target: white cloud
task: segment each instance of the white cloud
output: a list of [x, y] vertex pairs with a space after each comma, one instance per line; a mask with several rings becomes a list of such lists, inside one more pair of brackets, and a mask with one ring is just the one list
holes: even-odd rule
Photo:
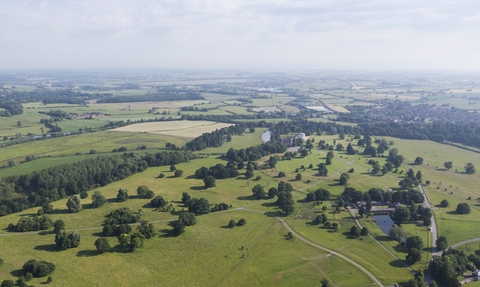
[[91, 0], [63, 1], [59, 0], [39, 1], [0, 1], [0, 48], [3, 52], [0, 57], [3, 68], [83, 68], [94, 67], [203, 68], [289, 68], [344, 69], [475, 69], [480, 66], [480, 58], [475, 53], [479, 43], [480, 5], [479, 1], [413, 0], [384, 0], [380, 1], [336, 0], [308, 1], [286, 0], [201, 0], [130, 1], [124, 0], [95, 1]]

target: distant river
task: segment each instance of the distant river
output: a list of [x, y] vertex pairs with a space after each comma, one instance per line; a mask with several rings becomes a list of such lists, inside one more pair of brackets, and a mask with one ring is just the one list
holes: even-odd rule
[[269, 130], [265, 131], [264, 133], [262, 133], [261, 137], [262, 139], [265, 143], [270, 141], [271, 139], [271, 134]]
[[373, 217], [377, 224], [383, 232], [387, 235], [389, 235], [390, 228], [392, 227], [394, 223], [390, 216], [388, 215], [375, 215]]

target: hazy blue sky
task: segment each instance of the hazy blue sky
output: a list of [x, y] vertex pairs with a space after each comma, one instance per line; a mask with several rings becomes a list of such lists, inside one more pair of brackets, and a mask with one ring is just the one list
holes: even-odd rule
[[112, 0], [93, 1], [87, 0], [67, 1], [0, 0], [0, 69], [21, 68], [202, 68], [225, 69], [355, 69], [375, 70], [410, 69], [445, 70], [480, 70], [480, 1], [408, 0], [363, 1], [359, 0], [318, 0], [314, 1], [280, 0], [255, 1], [251, 0], [152, 1]]

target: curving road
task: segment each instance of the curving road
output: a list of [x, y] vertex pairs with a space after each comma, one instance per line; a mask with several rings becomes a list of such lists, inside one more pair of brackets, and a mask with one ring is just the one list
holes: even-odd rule
[[279, 220], [283, 224], [286, 229], [299, 239], [309, 245], [327, 252], [330, 254], [337, 256], [351, 264], [368, 276], [376, 283], [381, 287], [385, 287], [379, 279], [378, 279], [370, 272], [365, 268], [356, 262], [345, 256], [337, 252], [317, 244], [303, 237], [297, 233], [287, 224], [285, 220], [281, 218], [268, 213], [263, 211], [254, 210], [246, 208], [242, 208], [245, 210], [262, 213], [271, 216], [273, 216]]

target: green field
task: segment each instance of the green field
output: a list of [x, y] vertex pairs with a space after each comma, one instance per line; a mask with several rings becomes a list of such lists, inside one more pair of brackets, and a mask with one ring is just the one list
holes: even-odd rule
[[[51, 286], [319, 286], [321, 278], [327, 278], [337, 286], [376, 286], [374, 281], [348, 262], [303, 242], [300, 238], [286, 239], [287, 230], [274, 215], [279, 215], [301, 237], [346, 256], [367, 269], [386, 286], [410, 280], [413, 276], [398, 260], [369, 237], [351, 238], [349, 231], [355, 220], [346, 208], [335, 211], [336, 201], [346, 187], [337, 183], [340, 175], [352, 169], [348, 186], [365, 192], [371, 188], [396, 189], [405, 173], [390, 172], [383, 176], [370, 174], [369, 156], [362, 155], [364, 147], [358, 147], [351, 134], [340, 140], [339, 135], [312, 135], [314, 147], [306, 157], [297, 156], [289, 160], [279, 160], [275, 167], [256, 171], [253, 178], [246, 180], [242, 169], [238, 178], [217, 180], [214, 188], [205, 189], [203, 181], [194, 177], [196, 169], [226, 162], [219, 157], [231, 148], [237, 149], [261, 145], [261, 135], [267, 128], [256, 128], [254, 133], [247, 132], [216, 148], [207, 148], [197, 153], [200, 158], [175, 166], [184, 172], [180, 178], [174, 177], [168, 166], [153, 167], [122, 180], [89, 191], [100, 190], [109, 200], [102, 208], [90, 209], [91, 197], [83, 199], [84, 210], [79, 213], [68, 213], [65, 199], [53, 202], [54, 210], [50, 217], [64, 220], [68, 230], [79, 230], [82, 238], [80, 247], [59, 252], [54, 245], [54, 234], [49, 232], [33, 233], [11, 233], [6, 230], [8, 224], [17, 222], [20, 218], [37, 214], [38, 207], [0, 218], [0, 257], [6, 261], [0, 269], [0, 279], [16, 279], [24, 262], [32, 258], [54, 262], [57, 266]], [[164, 117], [178, 119], [183, 115], [256, 115], [249, 108], [279, 109], [292, 113], [301, 113], [300, 108], [287, 102], [300, 99], [290, 95], [298, 92], [311, 102], [321, 102], [337, 112], [347, 112], [346, 105], [372, 105], [374, 100], [387, 99], [414, 102], [435, 88], [411, 85], [411, 91], [403, 87], [381, 88], [381, 80], [299, 80], [283, 86], [294, 91], [275, 93], [255, 87], [243, 94], [202, 93], [206, 100], [186, 101], [139, 102], [97, 104], [94, 99], [86, 105], [25, 103], [24, 114], [0, 119], [0, 139], [40, 133], [42, 128], [47, 129], [39, 120], [51, 118], [38, 111], [61, 110], [73, 114], [98, 112], [104, 115], [92, 120], [63, 120], [55, 123], [65, 132], [99, 128], [111, 121], [144, 120]], [[130, 153], [155, 153], [164, 149], [167, 142], [181, 147], [192, 138], [232, 124], [212, 121], [159, 121], [125, 126], [114, 130], [87, 133], [25, 143], [0, 149], [0, 177], [17, 175], [101, 155], [112, 154], [112, 150], [125, 146]], [[473, 226], [480, 223], [480, 176], [463, 174], [463, 167], [468, 161], [480, 167], [480, 158], [478, 152], [427, 141], [405, 140], [387, 137], [405, 158], [405, 167], [422, 171], [424, 187], [432, 204], [438, 227], [438, 235], [446, 235], [450, 244], [480, 236]], [[145, 242], [145, 247], [129, 254], [116, 250], [99, 256], [93, 242], [101, 235], [101, 225], [109, 212], [124, 206], [143, 213], [142, 218], [154, 223], [157, 236]], [[212, 213], [197, 218], [197, 224], [178, 237], [171, 236], [168, 221], [178, 218], [178, 213], [186, 208], [180, 201], [183, 191], [194, 197], [204, 197], [212, 204], [225, 202], [233, 207], [229, 211]], [[294, 212], [286, 217], [280, 212], [273, 199], [255, 200], [251, 197], [253, 187], [258, 184], [266, 190], [276, 187], [279, 181], [288, 181], [293, 187]], [[133, 198], [121, 203], [115, 200], [119, 188], [127, 188], [132, 196], [139, 185], [145, 185], [172, 204], [174, 211], [162, 212], [149, 207], [150, 200]], [[449, 104], [453, 107], [474, 110], [477, 104], [466, 98], [479, 95], [480, 90], [466, 90], [461, 86], [451, 92], [425, 97], [428, 104]], [[173, 86], [183, 89], [196, 89], [203, 84], [224, 83], [225, 92], [246, 80], [226, 74], [209, 78], [186, 77]], [[416, 270], [424, 269], [432, 256], [430, 232], [417, 221], [402, 224], [407, 236], [419, 235], [425, 244], [421, 260], [410, 267]], [[361, 222], [380, 243], [404, 262], [407, 252], [404, 246], [384, 235], [372, 218], [361, 218]], [[344, 151], [336, 151], [327, 176], [319, 177], [315, 166], [325, 161], [327, 151], [316, 146], [321, 139], [330, 144], [341, 143], [345, 148], [351, 142], [359, 154], [349, 155]], [[145, 81], [138, 90], [119, 90], [116, 83], [110, 83], [112, 93], [123, 96], [141, 95], [155, 91], [157, 85], [172, 87], [172, 81], [164, 80]], [[319, 188], [329, 189], [332, 198], [317, 205], [305, 202], [306, 194]], [[338, 232], [310, 224], [314, 217], [325, 212], [329, 221], [339, 224]], [[454, 213], [457, 203], [470, 203], [473, 211], [466, 216]], [[307, 120], [351, 125], [355, 123], [335, 122], [337, 113], [324, 118], [311, 118]], [[248, 219], [244, 227], [225, 228], [230, 219], [238, 220]], [[208, 111], [181, 111], [182, 107], [208, 108]], [[443, 162], [453, 160], [452, 170], [443, 170]], [[269, 122], [287, 121], [296, 116], [291, 114], [285, 119], [265, 119]], [[425, 159], [422, 165], [411, 164], [418, 155]], [[31, 86], [16, 86], [17, 91], [31, 91]], [[445, 198], [451, 205], [443, 209], [438, 205]], [[33, 279], [29, 284], [40, 285], [47, 279]], [[24, 163], [26, 155], [34, 155], [38, 159]], [[259, 166], [269, 161], [269, 155], [257, 161]], [[385, 164], [386, 158], [380, 156], [374, 159], [381, 165]], [[264, 119], [237, 119], [238, 122], [253, 122]], [[109, 237], [110, 244], [116, 246], [117, 238]], [[238, 98], [251, 99], [252, 103], [242, 102]], [[136, 149], [142, 145], [148, 146], [144, 151]], [[16, 165], [7, 168], [9, 159]], [[165, 178], [157, 178], [160, 173], [166, 174]], [[301, 180], [294, 179], [298, 173], [302, 176]], [[278, 177], [283, 171], [286, 177]]]
[[[447, 237], [449, 244], [453, 244], [460, 241], [479, 237], [480, 235], [475, 229], [471, 228], [471, 224], [476, 224], [480, 222], [480, 210], [476, 199], [480, 196], [480, 192], [477, 187], [480, 183], [480, 176], [477, 174], [468, 175], [463, 173], [463, 168], [467, 162], [471, 162], [476, 166], [480, 166], [480, 158], [477, 153], [470, 151], [429, 141], [415, 141], [392, 138], [399, 150], [407, 159], [407, 167], [415, 170], [419, 170], [423, 173], [424, 182], [429, 179], [431, 184], [424, 187], [431, 202], [434, 206], [433, 210], [437, 219], [438, 233]], [[459, 215], [455, 213], [455, 209], [458, 203], [467, 202], [471, 208], [471, 213], [466, 215]], [[414, 161], [417, 156], [424, 157], [424, 163], [420, 166], [408, 165]], [[442, 166], [445, 161], [453, 161], [453, 168], [448, 171]], [[447, 208], [441, 208], [439, 205], [443, 199], [447, 199], [451, 205]]]
[[187, 138], [176, 137], [163, 135], [110, 131], [101, 132], [87, 133], [56, 138], [35, 141], [17, 145], [1, 148], [0, 159], [0, 165], [4, 164], [10, 159], [14, 160], [17, 164], [23, 161], [27, 155], [33, 155], [37, 157], [56, 156], [68, 156], [89, 153], [91, 149], [95, 149], [99, 153], [111, 152], [115, 148], [125, 146], [130, 150], [136, 150], [138, 146], [145, 145], [149, 148], [164, 148], [166, 143], [169, 142], [180, 146], [187, 142]]

